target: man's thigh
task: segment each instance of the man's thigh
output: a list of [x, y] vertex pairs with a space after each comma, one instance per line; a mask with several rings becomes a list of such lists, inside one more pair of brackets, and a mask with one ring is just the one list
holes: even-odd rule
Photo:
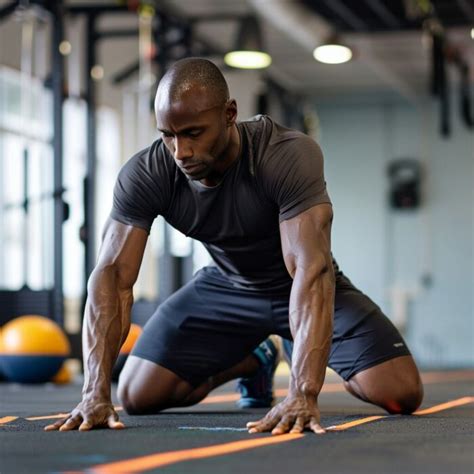
[[335, 301], [334, 332], [329, 364], [337, 372], [347, 381], [354, 375], [362, 371], [392, 359], [402, 356], [410, 355], [410, 351], [398, 330], [373, 301], [354, 286], [346, 276], [342, 275], [337, 278]]
[[151, 361], [169, 370], [194, 387], [198, 386], [209, 377], [217, 374], [243, 360], [267, 336], [271, 329], [271, 302], [266, 298], [252, 295], [235, 288], [214, 268], [210, 267], [202, 270], [186, 285], [161, 304], [145, 326], [142, 334], [132, 352], [133, 356]]
[[[410, 354], [405, 342], [399, 332], [373, 301], [354, 286], [347, 277], [341, 274], [337, 276], [336, 284], [333, 338], [329, 360], [329, 366], [333, 369], [346, 381], [357, 373], [391, 359]], [[278, 329], [277, 333], [287, 339], [291, 339], [288, 316], [288, 303], [283, 299], [274, 304], [275, 311], [274, 315]]]

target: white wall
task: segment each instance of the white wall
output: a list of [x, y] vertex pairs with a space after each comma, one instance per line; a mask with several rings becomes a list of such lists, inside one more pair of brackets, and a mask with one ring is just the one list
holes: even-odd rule
[[[403, 103], [381, 104], [323, 104], [315, 106], [321, 123], [320, 140], [325, 156], [326, 176], [335, 211], [333, 234], [333, 251], [345, 273], [393, 319], [397, 313], [390, 296], [390, 289], [396, 289], [407, 297], [405, 335], [418, 362], [425, 367], [449, 367], [474, 365], [474, 254], [474, 131], [469, 131], [459, 119], [457, 110], [453, 110], [453, 134], [448, 140], [439, 135], [439, 105], [431, 101], [417, 108]], [[397, 211], [389, 209], [387, 202], [388, 184], [386, 169], [389, 161], [403, 156], [422, 160], [426, 173], [423, 190], [424, 202], [420, 209], [413, 211]], [[425, 284], [427, 276], [431, 278], [432, 285]]]
[[237, 71], [225, 70], [224, 75], [228, 84], [231, 98], [236, 99], [238, 107], [238, 120], [242, 121], [256, 115], [256, 103], [257, 97], [262, 88], [261, 79], [260, 81], [261, 73], [254, 71]]

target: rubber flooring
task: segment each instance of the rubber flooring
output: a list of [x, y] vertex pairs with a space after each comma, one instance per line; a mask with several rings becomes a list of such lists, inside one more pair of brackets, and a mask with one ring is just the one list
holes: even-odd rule
[[[331, 429], [324, 435], [313, 434], [272, 436], [268, 434], [249, 435], [245, 428], [246, 422], [260, 418], [266, 413], [266, 409], [240, 410], [235, 405], [234, 382], [223, 386], [198, 405], [184, 409], [167, 410], [156, 416], [128, 416], [119, 410], [120, 418], [127, 425], [125, 430], [115, 431], [102, 429], [89, 432], [44, 432], [43, 427], [55, 421], [56, 417], [74, 407], [80, 399], [81, 381], [65, 386], [46, 385], [26, 386], [0, 383], [0, 473], [115, 473], [152, 472], [205, 474], [210, 473], [439, 473], [474, 473], [474, 371], [424, 372], [425, 400], [417, 414], [409, 416], [387, 416], [383, 410], [357, 400], [345, 392], [337, 376], [329, 375], [320, 398], [323, 426]], [[284, 396], [288, 378], [279, 375], [276, 379], [277, 396]]]

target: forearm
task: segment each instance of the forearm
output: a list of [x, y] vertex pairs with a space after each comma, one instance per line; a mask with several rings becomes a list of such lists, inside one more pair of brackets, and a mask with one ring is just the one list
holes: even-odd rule
[[120, 348], [128, 333], [130, 325], [130, 312], [133, 301], [133, 294], [131, 288], [121, 288], [118, 280], [117, 273], [112, 265], [107, 267], [95, 270], [91, 276], [88, 286], [88, 297], [86, 305], [82, 337], [83, 347], [84, 377], [83, 396], [95, 397], [109, 400], [111, 396], [111, 377], [113, 366], [119, 353]]
[[325, 372], [329, 356], [332, 338], [335, 284], [333, 265], [328, 265], [324, 271], [318, 272], [313, 277], [309, 277], [307, 270], [297, 270], [294, 279], [290, 300], [290, 327], [294, 341], [290, 382], [290, 394], [317, 397], [324, 382]]

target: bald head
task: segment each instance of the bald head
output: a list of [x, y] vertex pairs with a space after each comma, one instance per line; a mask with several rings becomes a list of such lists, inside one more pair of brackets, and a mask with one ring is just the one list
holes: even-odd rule
[[155, 110], [157, 114], [161, 111], [168, 109], [178, 102], [188, 102], [190, 107], [204, 109], [211, 108], [225, 103], [229, 98], [229, 92], [227, 84], [221, 72], [215, 64], [208, 60], [200, 58], [187, 58], [174, 63], [171, 67], [165, 74], [161, 80], [156, 94], [155, 103]]
[[160, 82], [155, 100], [155, 107], [157, 127], [161, 134], [162, 142], [173, 157], [176, 164], [190, 180], [200, 180], [205, 186], [214, 186], [221, 181], [228, 167], [240, 156], [240, 135], [236, 124], [237, 114], [237, 102], [229, 97], [228, 86], [220, 70], [209, 60], [198, 58], [189, 58], [177, 62], [167, 71]]

